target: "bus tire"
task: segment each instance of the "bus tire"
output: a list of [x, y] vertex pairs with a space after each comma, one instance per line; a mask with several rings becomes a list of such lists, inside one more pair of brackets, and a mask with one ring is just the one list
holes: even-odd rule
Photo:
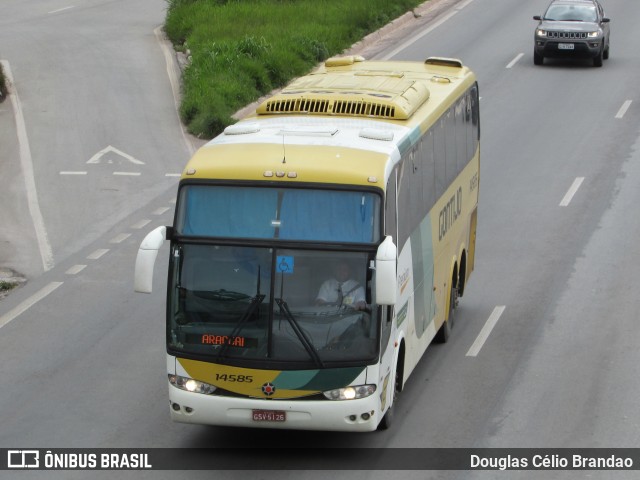
[[[399, 357], [394, 378], [393, 389], [393, 398], [391, 403], [377, 428], [380, 430], [388, 430], [392, 426], [395, 417], [396, 405], [397, 400], [402, 389], [403, 367], [402, 363], [400, 361], [402, 357]], [[399, 354], [404, 355], [403, 348]]]
[[457, 287], [452, 285], [450, 291], [449, 308], [449, 312], [448, 317], [437, 332], [434, 340], [438, 343], [446, 343], [449, 339], [451, 334], [451, 330], [454, 324], [455, 310], [456, 305], [457, 301]]
[[388, 408], [381, 421], [377, 428], [380, 430], [386, 430], [390, 429], [393, 423], [394, 418], [395, 414], [395, 398], [394, 403]]

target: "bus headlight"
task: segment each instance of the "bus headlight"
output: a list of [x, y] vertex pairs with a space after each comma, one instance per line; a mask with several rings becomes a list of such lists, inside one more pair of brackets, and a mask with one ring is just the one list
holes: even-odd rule
[[170, 384], [180, 389], [194, 393], [209, 394], [213, 393], [216, 389], [216, 387], [212, 385], [189, 378], [176, 375], [168, 375], [169, 380]]
[[357, 386], [351, 386], [343, 388], [331, 390], [323, 392], [325, 397], [330, 400], [348, 400], [368, 397], [374, 393], [376, 389], [376, 385], [361, 385]]

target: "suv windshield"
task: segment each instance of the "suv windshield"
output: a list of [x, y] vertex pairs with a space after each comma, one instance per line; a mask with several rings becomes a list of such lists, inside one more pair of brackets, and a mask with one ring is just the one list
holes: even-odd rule
[[320, 367], [340, 363], [365, 364], [375, 358], [378, 350], [377, 319], [372, 313], [370, 294], [368, 290], [368, 254], [360, 252], [336, 252], [214, 245], [181, 244], [173, 247], [171, 258], [168, 315], [168, 347], [173, 353], [194, 355], [233, 364], [271, 361], [298, 367], [302, 363]]
[[569, 21], [592, 22], [597, 22], [597, 16], [596, 7], [592, 5], [570, 5], [556, 4], [550, 6], [544, 16], [544, 20], [559, 21]]

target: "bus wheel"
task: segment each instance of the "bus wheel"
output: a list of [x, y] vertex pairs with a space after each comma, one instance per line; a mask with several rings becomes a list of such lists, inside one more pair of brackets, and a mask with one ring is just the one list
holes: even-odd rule
[[400, 365], [398, 365], [395, 375], [394, 380], [394, 385], [393, 398], [392, 402], [390, 406], [387, 410], [378, 427], [379, 430], [386, 430], [390, 428], [393, 423], [395, 415], [396, 407], [396, 402], [401, 391], [402, 373]]
[[434, 340], [438, 343], [446, 343], [449, 339], [454, 322], [455, 312], [455, 308], [457, 304], [458, 299], [456, 286], [452, 286], [450, 292], [450, 298], [448, 319], [444, 322], [436, 334], [435, 338]]

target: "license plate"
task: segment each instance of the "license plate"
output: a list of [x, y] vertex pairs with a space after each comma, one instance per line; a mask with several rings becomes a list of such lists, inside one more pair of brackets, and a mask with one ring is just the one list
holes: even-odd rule
[[286, 421], [286, 412], [282, 411], [262, 410], [252, 410], [252, 417], [253, 421], [264, 422], [282, 422]]
[[574, 44], [572, 43], [559, 43], [558, 45], [558, 49], [561, 50], [574, 50]]

